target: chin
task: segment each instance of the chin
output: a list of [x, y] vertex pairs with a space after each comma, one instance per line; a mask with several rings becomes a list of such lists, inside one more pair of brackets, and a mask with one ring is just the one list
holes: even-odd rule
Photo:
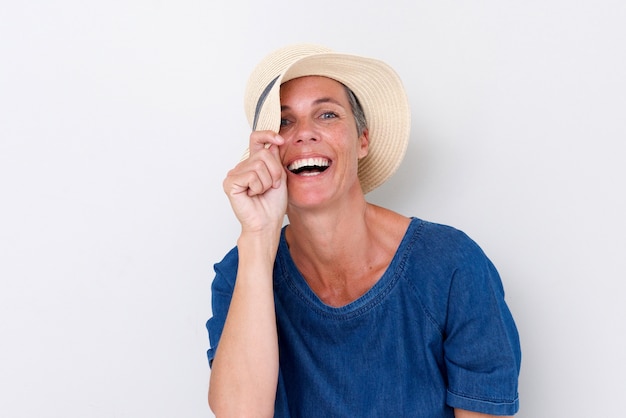
[[289, 202], [290, 206], [298, 208], [312, 208], [321, 206], [329, 202], [332, 196], [329, 192], [329, 189], [324, 187], [312, 187], [298, 188], [294, 187], [290, 188], [288, 186], [289, 194]]

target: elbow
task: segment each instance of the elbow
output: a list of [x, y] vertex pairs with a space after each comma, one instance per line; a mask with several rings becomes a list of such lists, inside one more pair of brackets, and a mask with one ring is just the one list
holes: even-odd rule
[[256, 410], [252, 410], [245, 408], [227, 408], [223, 409], [216, 407], [211, 407], [211, 410], [216, 418], [260, 418], [258, 417], [267, 418], [271, 418], [274, 416], [273, 411], [266, 413]]
[[263, 417], [272, 418], [274, 415], [274, 405], [267, 405], [263, 406], [261, 403], [240, 401], [225, 399], [217, 395], [209, 388], [208, 399], [209, 409], [212, 411], [216, 418], [256, 418]]

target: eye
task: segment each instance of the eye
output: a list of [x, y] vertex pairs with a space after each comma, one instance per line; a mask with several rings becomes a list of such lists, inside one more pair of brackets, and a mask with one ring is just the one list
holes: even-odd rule
[[330, 112], [325, 112], [320, 115], [320, 118], [323, 119], [329, 119], [336, 118], [338, 115], [336, 113], [332, 112], [328, 111]]
[[282, 118], [281, 118], [280, 122], [280, 126], [282, 127], [286, 126], [291, 123], [290, 122], [288, 119]]

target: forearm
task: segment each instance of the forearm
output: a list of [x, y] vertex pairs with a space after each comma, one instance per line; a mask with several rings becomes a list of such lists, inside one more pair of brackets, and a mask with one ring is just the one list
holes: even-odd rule
[[209, 402], [216, 416], [273, 416], [273, 412], [278, 376], [278, 346], [272, 280], [273, 267], [279, 235], [270, 234], [266, 236], [256, 234], [252, 236], [242, 235], [238, 241], [239, 263], [237, 278], [228, 314], [212, 366], [209, 394]]

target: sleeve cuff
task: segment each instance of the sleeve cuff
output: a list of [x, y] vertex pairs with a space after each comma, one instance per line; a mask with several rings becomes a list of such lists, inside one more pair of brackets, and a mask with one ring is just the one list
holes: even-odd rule
[[514, 400], [505, 400], [499, 399], [495, 400], [491, 399], [482, 399], [454, 393], [449, 390], [448, 389], [446, 402], [450, 407], [499, 416], [508, 416], [513, 415], [519, 411], [519, 398], [516, 396]]

